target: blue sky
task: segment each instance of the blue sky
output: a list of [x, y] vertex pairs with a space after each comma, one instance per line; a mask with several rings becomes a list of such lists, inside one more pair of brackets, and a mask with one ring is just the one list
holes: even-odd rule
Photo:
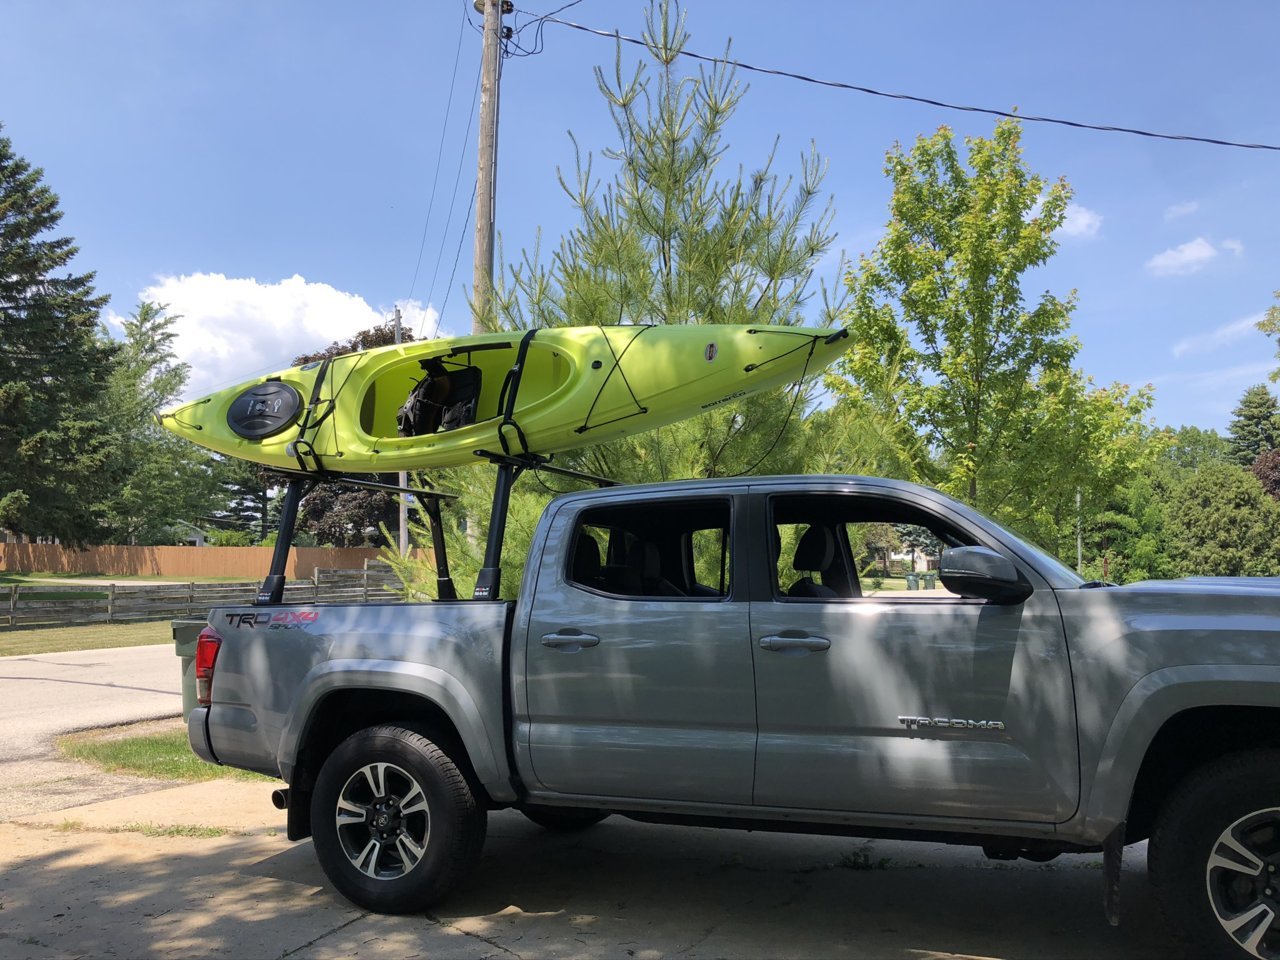
[[[396, 304], [429, 332], [444, 301], [460, 239], [461, 253], [441, 329], [466, 331], [465, 290], [471, 279], [471, 232], [462, 224], [475, 175], [475, 130], [465, 137], [481, 39], [463, 20], [464, 0], [386, 0], [380, 3], [6, 0], [0, 30], [0, 119], [17, 152], [44, 169], [66, 212], [62, 226], [82, 247], [77, 267], [94, 271], [116, 314], [127, 314], [140, 297], [161, 300], [183, 315], [179, 346], [200, 389], [285, 366], [291, 357], [367, 326]], [[688, 0], [689, 49], [718, 55], [729, 38], [742, 62], [938, 99], [1147, 129], [1269, 143], [1280, 142], [1279, 6], [1270, 2], [991, 3], [800, 3]], [[1076, 205], [1055, 260], [1028, 280], [1025, 293], [1079, 291], [1073, 331], [1084, 342], [1078, 364], [1100, 383], [1156, 384], [1158, 422], [1224, 428], [1242, 391], [1274, 369], [1274, 344], [1251, 328], [1280, 286], [1280, 155], [1028, 124], [1023, 143], [1032, 169], [1073, 184]], [[751, 87], [728, 131], [731, 164], [756, 165], [779, 136], [777, 171], [792, 171], [812, 139], [827, 160], [840, 246], [854, 256], [873, 247], [886, 219], [885, 150], [948, 123], [960, 134], [990, 134], [994, 119], [743, 73]], [[613, 143], [613, 131], [591, 67], [613, 62], [613, 42], [548, 24], [541, 55], [505, 62], [499, 163], [498, 225], [509, 259], [532, 243], [539, 225], [549, 246], [573, 220], [555, 171], [574, 162], [567, 131], [596, 153]], [[644, 5], [638, 0], [583, 0], [561, 16], [599, 28], [640, 35]], [[438, 154], [441, 167], [416, 283], [414, 278]], [[563, 3], [517, 0], [517, 8], [541, 14]]]

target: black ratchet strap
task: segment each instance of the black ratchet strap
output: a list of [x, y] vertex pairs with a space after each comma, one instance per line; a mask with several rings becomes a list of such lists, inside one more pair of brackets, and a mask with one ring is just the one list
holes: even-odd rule
[[332, 401], [325, 415], [319, 418], [315, 424], [311, 423], [313, 413], [319, 401], [319, 396], [330, 366], [332, 358], [326, 357], [322, 361], [314, 382], [310, 399], [296, 438], [285, 450], [297, 460], [300, 470], [309, 471], [303, 457], [310, 457], [314, 463], [314, 471], [322, 467], [311, 443], [305, 439], [306, 432], [318, 425], [333, 409]]
[[506, 375], [499, 397], [499, 403], [502, 419], [498, 427], [498, 438], [505, 455], [509, 456], [513, 454], [505, 432], [508, 427], [513, 428], [521, 448], [513, 455], [521, 455], [529, 453], [527, 438], [514, 418], [514, 409], [530, 343], [538, 331], [536, 327], [527, 331], [521, 339], [515, 363]]

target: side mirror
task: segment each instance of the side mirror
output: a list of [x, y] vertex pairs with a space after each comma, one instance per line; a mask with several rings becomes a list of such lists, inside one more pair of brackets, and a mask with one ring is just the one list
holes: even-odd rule
[[1016, 605], [1026, 600], [1032, 594], [1032, 587], [1019, 573], [1014, 564], [1009, 559], [983, 545], [944, 549], [940, 562], [940, 580], [948, 590], [964, 598], [983, 599], [1000, 605]]

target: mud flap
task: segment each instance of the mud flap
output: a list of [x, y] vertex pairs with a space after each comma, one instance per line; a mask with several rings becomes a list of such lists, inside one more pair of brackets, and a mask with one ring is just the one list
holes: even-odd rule
[[1111, 926], [1118, 926], [1120, 921], [1119, 907], [1120, 903], [1120, 884], [1126, 823], [1122, 822], [1107, 836], [1103, 846], [1104, 905], [1106, 917]]

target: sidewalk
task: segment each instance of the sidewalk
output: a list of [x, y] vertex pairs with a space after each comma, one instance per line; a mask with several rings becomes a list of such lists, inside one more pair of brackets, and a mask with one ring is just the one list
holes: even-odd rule
[[[309, 842], [290, 844], [284, 837], [284, 814], [270, 806], [270, 784], [221, 780], [161, 789], [64, 810], [32, 813], [0, 825], [0, 955], [9, 960], [67, 957], [174, 958], [217, 956], [244, 958], [595, 958], [825, 957], [933, 960], [964, 958], [1174, 958], [1180, 954], [1166, 939], [1147, 886], [1142, 848], [1127, 853], [1123, 891], [1124, 921], [1116, 931], [1102, 917], [1099, 856], [1064, 857], [1050, 864], [990, 863], [976, 850], [943, 846], [643, 825], [615, 817], [577, 836], [550, 835], [510, 810], [493, 814], [478, 876], [428, 914], [399, 917], [368, 915], [336, 895], [323, 878]], [[221, 835], [182, 835], [181, 828], [221, 828]]]

